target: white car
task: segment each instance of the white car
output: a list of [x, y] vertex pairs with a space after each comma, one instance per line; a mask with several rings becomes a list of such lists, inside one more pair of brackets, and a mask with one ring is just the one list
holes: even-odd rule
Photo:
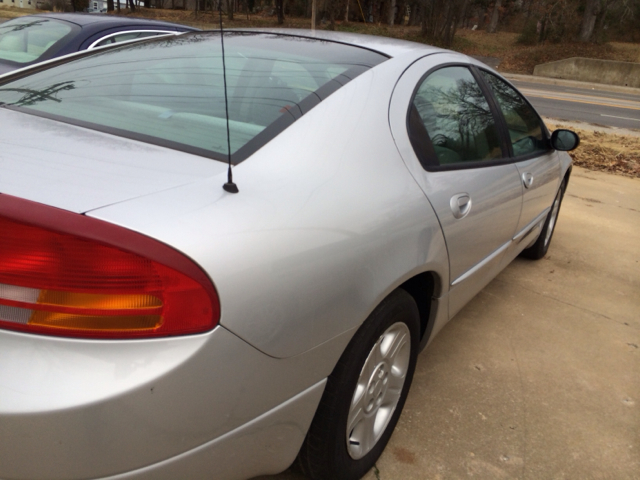
[[251, 32], [225, 31], [223, 57], [219, 32], [192, 33], [86, 53], [4, 77], [0, 82], [0, 467], [1, 479], [238, 479], [283, 471], [296, 460], [305, 474], [316, 479], [357, 479], [371, 468], [393, 433], [410, 387], [418, 353], [455, 314], [518, 254], [540, 259], [548, 249], [572, 165], [566, 151], [578, 145], [577, 135], [563, 129], [550, 134], [528, 101], [500, 75], [470, 57], [424, 45], [367, 36], [321, 32]]

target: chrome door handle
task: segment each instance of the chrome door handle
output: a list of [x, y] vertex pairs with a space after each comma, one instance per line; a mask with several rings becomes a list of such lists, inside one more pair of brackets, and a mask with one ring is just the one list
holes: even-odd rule
[[471, 209], [472, 205], [472, 200], [469, 194], [465, 193], [461, 193], [453, 196], [450, 201], [450, 206], [454, 216], [456, 219], [460, 219], [464, 217], [468, 214]]
[[530, 188], [533, 182], [533, 176], [531, 173], [527, 172], [526, 172], [522, 174], [522, 180], [524, 184], [525, 188]]

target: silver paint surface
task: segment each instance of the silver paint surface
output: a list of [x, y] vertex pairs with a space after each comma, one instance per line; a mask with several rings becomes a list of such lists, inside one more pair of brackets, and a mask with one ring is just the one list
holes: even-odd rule
[[[149, 235], [179, 250], [199, 264], [214, 282], [221, 300], [221, 325], [207, 334], [156, 340], [118, 341], [73, 340], [0, 331], [0, 478], [67, 479], [103, 477], [148, 479], [205, 478], [211, 474], [225, 480], [278, 472], [287, 467], [296, 455], [324, 388], [324, 382], [355, 332], [380, 301], [403, 282], [423, 272], [432, 272], [436, 284], [431, 313], [434, 335], [478, 291], [540, 233], [533, 220], [549, 207], [571, 160], [565, 152], [540, 160], [470, 171], [428, 173], [419, 164], [406, 133], [406, 114], [413, 89], [426, 69], [441, 62], [478, 63], [464, 56], [408, 42], [316, 31], [315, 38], [331, 38], [371, 48], [394, 56], [336, 92], [233, 170], [240, 194], [224, 193], [226, 164], [0, 108], [0, 192], [88, 215]], [[461, 219], [454, 218], [450, 199], [461, 193], [469, 195], [473, 206]], [[532, 190], [524, 196], [519, 168], [533, 174]], [[38, 451], [38, 462], [24, 461], [28, 451]], [[434, 338], [422, 338], [422, 348]]]

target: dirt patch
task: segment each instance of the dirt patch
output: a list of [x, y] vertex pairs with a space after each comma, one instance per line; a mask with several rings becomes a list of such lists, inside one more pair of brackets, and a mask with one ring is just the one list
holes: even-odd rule
[[558, 128], [565, 128], [575, 131], [580, 137], [581, 142], [577, 149], [569, 153], [573, 159], [574, 164], [591, 170], [603, 171], [640, 179], [640, 135], [636, 134], [622, 135], [607, 132], [607, 128], [590, 127], [594, 129], [578, 128], [574, 126], [547, 120], [546, 125], [552, 131]]
[[400, 447], [396, 447], [392, 449], [393, 456], [400, 462], [407, 464], [416, 464], [416, 455], [408, 449]]

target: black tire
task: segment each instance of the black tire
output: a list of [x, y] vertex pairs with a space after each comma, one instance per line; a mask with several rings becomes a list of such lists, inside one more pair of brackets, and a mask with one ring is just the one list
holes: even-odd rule
[[[406, 291], [399, 289], [388, 296], [372, 313], [356, 333], [345, 350], [329, 378], [319, 406], [298, 456], [297, 464], [304, 474], [315, 480], [358, 480], [371, 469], [383, 451], [398, 421], [411, 385], [419, 347], [420, 318], [416, 303]], [[377, 433], [373, 427], [367, 436], [367, 426], [377, 425], [371, 418], [376, 418], [383, 426]], [[364, 408], [351, 407], [357, 397]], [[346, 425], [350, 419], [354, 426], [349, 433]], [[356, 386], [362, 394], [356, 395]], [[395, 409], [389, 408], [395, 402]], [[394, 368], [389, 367], [388, 363], [392, 363]]]
[[557, 221], [561, 204], [563, 199], [566, 182], [563, 180], [555, 198], [550, 211], [543, 226], [541, 233], [535, 243], [531, 246], [522, 251], [521, 256], [534, 260], [538, 260], [542, 258], [547, 254], [555, 228]]

